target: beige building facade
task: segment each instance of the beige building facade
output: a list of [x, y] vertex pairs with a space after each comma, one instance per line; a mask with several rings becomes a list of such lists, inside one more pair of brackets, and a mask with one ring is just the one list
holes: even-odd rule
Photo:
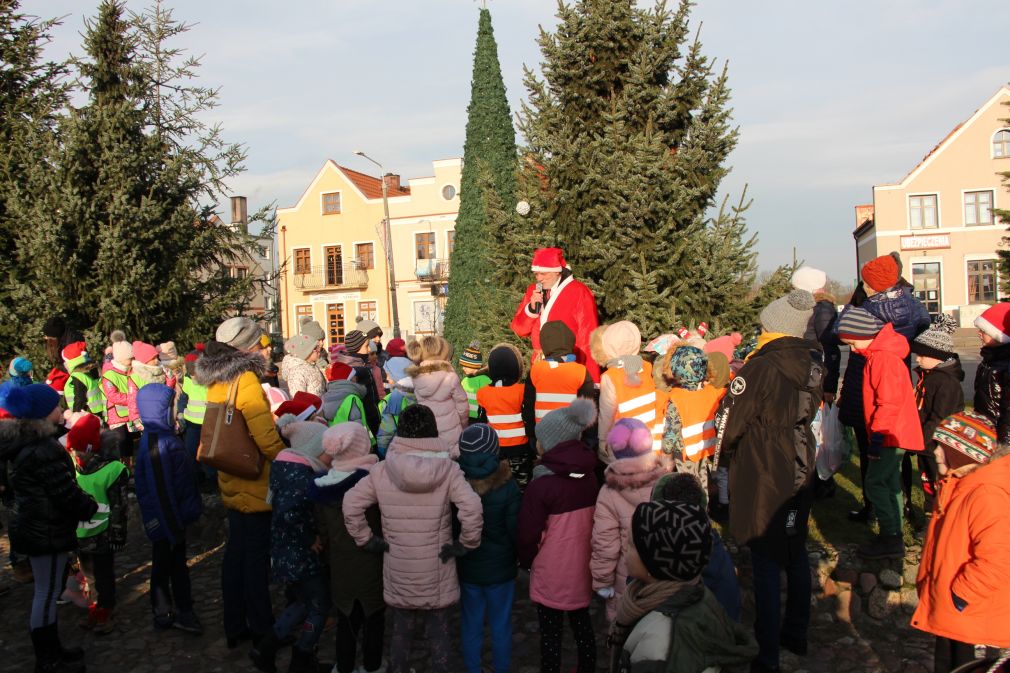
[[977, 314], [1000, 299], [996, 249], [1001, 245], [1008, 226], [992, 213], [996, 209], [1010, 209], [1010, 194], [1002, 183], [1001, 172], [1010, 171], [1010, 87], [1003, 86], [964, 122], [958, 125], [899, 182], [873, 186], [873, 204], [856, 206], [856, 228], [854, 232], [858, 268], [874, 257], [894, 251], [899, 252], [903, 263], [903, 276], [914, 285], [916, 295], [932, 314], [943, 312], [956, 317], [962, 326], [970, 326]]
[[448, 277], [448, 261], [452, 248], [462, 164], [460, 158], [432, 162], [433, 175], [410, 179], [402, 186], [399, 175], [373, 176], [327, 161], [294, 206], [278, 209], [278, 255], [282, 266], [280, 281], [281, 331], [285, 338], [297, 333], [300, 321], [307, 317], [318, 321], [327, 333], [329, 344], [341, 343], [358, 316], [379, 322], [387, 339], [392, 337], [393, 320], [384, 229], [382, 179], [386, 180], [399, 325], [403, 335], [441, 333]]

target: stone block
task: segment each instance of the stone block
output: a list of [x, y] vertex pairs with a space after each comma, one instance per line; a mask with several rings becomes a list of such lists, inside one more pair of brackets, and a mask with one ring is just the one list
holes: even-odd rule
[[859, 583], [860, 589], [863, 594], [868, 594], [873, 591], [877, 584], [877, 579], [875, 575], [871, 573], [864, 572], [859, 575]]
[[904, 584], [914, 586], [915, 584], [918, 572], [918, 565], [909, 564], [905, 566], [903, 573]]
[[868, 614], [876, 619], [884, 620], [890, 617], [900, 608], [901, 602], [901, 597], [898, 592], [888, 591], [878, 586], [873, 589], [868, 598]]
[[914, 612], [918, 604], [919, 599], [917, 592], [914, 588], [909, 588], [907, 587], [900, 590], [900, 600], [903, 610], [909, 614]]
[[902, 575], [894, 570], [888, 568], [882, 570], [878, 576], [880, 583], [884, 588], [894, 590], [898, 589], [902, 586], [903, 580]]
[[852, 585], [857, 583], [859, 574], [854, 568], [845, 568], [837, 567], [833, 573], [833, 577], [836, 582], [840, 582]]

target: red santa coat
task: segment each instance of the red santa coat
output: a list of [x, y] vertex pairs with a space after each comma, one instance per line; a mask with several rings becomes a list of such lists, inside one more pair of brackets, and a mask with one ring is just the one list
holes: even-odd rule
[[534, 351], [534, 361], [541, 354], [540, 337], [540, 328], [549, 321], [559, 320], [565, 323], [575, 335], [575, 353], [577, 362], [585, 365], [594, 381], [598, 383], [600, 379], [599, 365], [590, 357], [590, 335], [598, 325], [598, 315], [594, 296], [588, 287], [570, 276], [561, 281], [550, 293], [549, 300], [543, 307], [539, 315], [530, 313], [528, 309], [532, 294], [536, 291], [536, 283], [529, 285], [511, 323], [511, 329], [520, 337], [531, 338]]

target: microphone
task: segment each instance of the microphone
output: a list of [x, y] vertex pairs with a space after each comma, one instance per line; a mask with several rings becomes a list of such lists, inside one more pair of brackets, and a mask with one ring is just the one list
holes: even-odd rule
[[[539, 314], [541, 310], [542, 306], [541, 302], [539, 301], [532, 305], [532, 309], [533, 313]], [[543, 284], [540, 282], [536, 282], [536, 290], [539, 294], [543, 292]]]

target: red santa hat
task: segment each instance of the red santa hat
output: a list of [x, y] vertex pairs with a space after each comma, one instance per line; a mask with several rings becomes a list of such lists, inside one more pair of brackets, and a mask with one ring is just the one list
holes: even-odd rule
[[298, 416], [305, 414], [306, 417], [319, 410], [322, 409], [322, 399], [318, 396], [302, 391], [295, 393], [292, 399], [284, 402], [277, 407], [273, 412], [278, 418], [286, 414], [291, 414]]
[[101, 424], [97, 416], [90, 414], [85, 414], [79, 417], [67, 433], [67, 449], [83, 453], [98, 451], [100, 444]]
[[975, 327], [997, 341], [1002, 344], [1010, 343], [1010, 303], [1005, 302], [996, 304], [985, 310], [974, 322]]
[[533, 257], [531, 270], [535, 272], [556, 272], [560, 273], [567, 265], [564, 258], [562, 249], [558, 248], [540, 248], [535, 251]]

